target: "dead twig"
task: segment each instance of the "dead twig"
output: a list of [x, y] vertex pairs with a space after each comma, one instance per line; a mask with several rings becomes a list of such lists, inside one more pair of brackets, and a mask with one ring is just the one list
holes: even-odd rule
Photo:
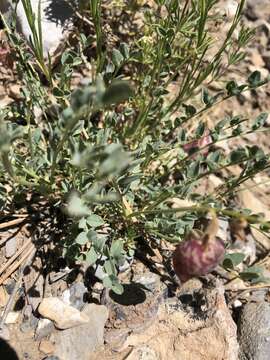
[[5, 222], [1, 224], [0, 225], [0, 230], [15, 226], [16, 225], [17, 225], [25, 221], [26, 219], [26, 217], [22, 217], [24, 218], [19, 218]]
[[32, 245], [29, 250], [25, 252], [25, 253], [19, 261], [12, 265], [8, 271], [0, 278], [0, 285], [6, 280], [7, 280], [12, 273], [17, 270], [17, 269], [30, 255], [33, 251], [34, 250], [36, 250], [34, 246], [35, 245]]
[[18, 290], [21, 285], [22, 280], [25, 268], [31, 263], [32, 259], [35, 254], [36, 250], [35, 248], [31, 248], [31, 252], [27, 252], [27, 257], [24, 257], [24, 259], [22, 261], [26, 260], [24, 265], [21, 266], [19, 273], [19, 275], [13, 290], [11, 294], [2, 316], [0, 320], [0, 329], [2, 329], [4, 325], [6, 319], [13, 306], [15, 297]]
[[225, 291], [235, 292], [254, 291], [262, 289], [268, 289], [270, 288], [270, 284], [259, 284], [261, 285], [257, 285], [246, 287], [246, 288], [230, 289], [226, 289], [225, 287]]
[[28, 246], [32, 243], [32, 238], [28, 239], [22, 247], [2, 266], [2, 268], [0, 268], [0, 275], [17, 259]]

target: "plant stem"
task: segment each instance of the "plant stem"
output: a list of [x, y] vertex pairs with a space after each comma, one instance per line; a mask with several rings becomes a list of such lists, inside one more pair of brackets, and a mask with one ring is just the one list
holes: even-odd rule
[[239, 219], [244, 219], [251, 223], [258, 223], [262, 225], [265, 225], [269, 226], [269, 221], [266, 221], [265, 218], [254, 215], [246, 215], [238, 211], [229, 209], [215, 208], [210, 206], [202, 205], [196, 205], [192, 206], [166, 209], [148, 210], [134, 212], [127, 217], [132, 217], [136, 216], [137, 217], [142, 215], [153, 214], [170, 214], [180, 212], [210, 212], [234, 218]]

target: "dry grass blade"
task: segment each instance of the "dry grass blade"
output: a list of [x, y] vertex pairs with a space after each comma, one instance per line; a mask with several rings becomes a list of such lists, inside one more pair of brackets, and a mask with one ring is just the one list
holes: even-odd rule
[[33, 241], [30, 239], [28, 239], [22, 247], [18, 250], [16, 254], [9, 259], [2, 267], [0, 270], [0, 275], [17, 259], [31, 243]]
[[16, 284], [9, 299], [2, 316], [0, 320], [0, 329], [3, 328], [6, 318], [8, 314], [12, 308], [16, 294], [21, 284], [24, 272], [25, 267], [31, 262], [36, 250], [33, 248], [31, 248], [31, 252], [27, 252], [27, 256], [21, 261], [23, 262], [26, 258], [25, 264], [22, 266], [21, 266], [18, 278], [16, 282]]

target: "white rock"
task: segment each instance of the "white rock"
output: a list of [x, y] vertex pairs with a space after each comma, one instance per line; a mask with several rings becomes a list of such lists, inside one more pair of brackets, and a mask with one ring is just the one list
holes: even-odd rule
[[52, 320], [57, 328], [62, 329], [66, 329], [74, 327], [79, 325], [88, 323], [89, 319], [86, 314], [81, 312], [75, 308], [65, 303], [60, 299], [53, 297], [48, 298], [44, 298], [38, 308], [39, 313], [45, 318]]
[[236, 299], [233, 303], [233, 307], [236, 308], [242, 307], [242, 305], [243, 305], [241, 301], [237, 299], [237, 301]]
[[[41, 21], [43, 37], [43, 44], [44, 54], [45, 56], [48, 52], [52, 54], [58, 47], [62, 42], [65, 36], [64, 33], [65, 28], [71, 23], [73, 12], [72, 8], [69, 6], [67, 1], [63, 0], [42, 0], [41, 3]], [[20, 32], [24, 35], [28, 41], [31, 35], [31, 31], [24, 10], [21, 0], [17, 7], [17, 27]], [[12, 0], [1, 0], [0, 10], [4, 12], [9, 8], [14, 6]], [[36, 15], [37, 19], [39, 0], [31, 0], [31, 3], [33, 11]]]

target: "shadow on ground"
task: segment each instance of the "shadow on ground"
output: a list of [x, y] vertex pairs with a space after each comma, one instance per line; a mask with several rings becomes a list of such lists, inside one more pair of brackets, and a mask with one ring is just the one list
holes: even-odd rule
[[19, 358], [15, 351], [4, 339], [0, 338], [0, 358], [4, 360], [19, 360]]

